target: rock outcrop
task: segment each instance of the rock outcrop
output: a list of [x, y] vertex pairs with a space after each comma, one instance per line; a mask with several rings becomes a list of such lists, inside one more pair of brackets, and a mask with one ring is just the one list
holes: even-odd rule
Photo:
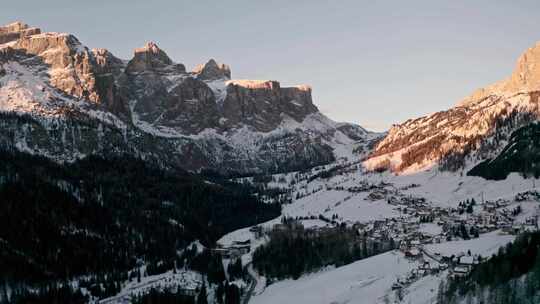
[[311, 97], [311, 89], [306, 86], [281, 88], [280, 83], [276, 81], [258, 81], [240, 80], [228, 82], [227, 91], [227, 96], [223, 103], [223, 116], [227, 119], [227, 123], [230, 127], [242, 125], [249, 125], [253, 127], [258, 131], [267, 132], [274, 129], [280, 125], [283, 120], [283, 115], [289, 116], [300, 123], [308, 115], [319, 111], [313, 104]]
[[28, 25], [21, 22], [16, 22], [0, 27], [0, 44], [2, 44], [18, 40], [22, 37], [31, 35], [40, 34], [41, 30], [38, 28], [33, 27], [29, 27]]
[[147, 71], [153, 71], [155, 72], [166, 69], [171, 72], [185, 73], [185, 66], [181, 64], [173, 64], [172, 60], [168, 56], [164, 51], [159, 48], [156, 44], [152, 42], [148, 42], [144, 47], [135, 49], [133, 59], [131, 59], [127, 65], [126, 70], [127, 73], [135, 73]]
[[206, 64], [197, 66], [193, 71], [194, 74], [196, 74], [198, 79], [204, 80], [231, 79], [231, 72], [229, 66], [222, 64], [218, 64], [214, 59], [210, 59]]
[[50, 77], [50, 81], [52, 85], [68, 94], [91, 101], [96, 103], [100, 102], [100, 97], [96, 89], [96, 83], [93, 58], [89, 50], [80, 43], [73, 35], [61, 33], [44, 33], [42, 34], [22, 37], [13, 45], [13, 49], [21, 51], [30, 56], [35, 56], [38, 65], [42, 61], [48, 68], [48, 73]]

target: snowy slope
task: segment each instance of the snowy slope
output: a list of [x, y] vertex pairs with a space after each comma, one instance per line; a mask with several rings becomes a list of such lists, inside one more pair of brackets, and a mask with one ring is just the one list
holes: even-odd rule
[[367, 169], [384, 168], [404, 174], [416, 172], [435, 167], [441, 164], [443, 169], [455, 169], [494, 155], [501, 150], [512, 131], [538, 118], [539, 111], [540, 63], [540, 43], [527, 50], [519, 59], [513, 72], [509, 78], [490, 86], [478, 90], [452, 108], [426, 116], [408, 120], [391, 128], [386, 136], [376, 147], [370, 158], [364, 163]]
[[[463, 176], [458, 173], [442, 172], [434, 169], [406, 175], [397, 175], [387, 172], [381, 174], [364, 171], [355, 162], [346, 165], [335, 163], [303, 173], [296, 172], [275, 175], [269, 186], [292, 190], [292, 203], [283, 206], [282, 215], [299, 219], [307, 229], [333, 225], [318, 219], [319, 214], [329, 218], [333, 215], [338, 214], [337, 222], [349, 225], [356, 223], [368, 224], [380, 219], [394, 219], [400, 222], [418, 222], [418, 216], [402, 214], [403, 198], [426, 198], [425, 207], [420, 210], [449, 209], [456, 208], [460, 202], [474, 198], [478, 203], [471, 216], [478, 216], [482, 211], [482, 201], [507, 201], [506, 207], [499, 207], [497, 213], [520, 206], [523, 212], [513, 219], [515, 224], [522, 224], [539, 213], [540, 202], [530, 199], [516, 201], [517, 194], [534, 190], [539, 180], [526, 179], [516, 174], [511, 174], [506, 180], [492, 181], [477, 177]], [[281, 281], [259, 289], [265, 291], [254, 294], [251, 303], [290, 303], [384, 303], [386, 295], [392, 301], [395, 293], [389, 288], [397, 279], [418, 268], [419, 264], [414, 262], [409, 263], [400, 252], [392, 252], [334, 269], [327, 269], [292, 280]], [[478, 239], [445, 241], [424, 245], [424, 250], [430, 254], [458, 254], [469, 252], [487, 257], [497, 252], [500, 247], [512, 241], [515, 237], [498, 230], [480, 235]], [[440, 281], [446, 278], [448, 270], [440, 274], [419, 278], [404, 289], [404, 303], [433, 303]], [[265, 238], [258, 238], [246, 228], [225, 235], [218, 243], [228, 246], [236, 240], [251, 240], [252, 250], [266, 242]], [[440, 236], [443, 231], [442, 227], [434, 222], [409, 226], [415, 231], [433, 236]], [[330, 178], [311, 178], [323, 170], [331, 170], [332, 167], [346, 167]], [[260, 225], [268, 229], [280, 222], [279, 218]], [[251, 255], [246, 253], [243, 257], [244, 264], [251, 262]], [[350, 191], [365, 186], [365, 191]], [[372, 193], [383, 193], [383, 197], [373, 196]], [[428, 256], [424, 256], [427, 261], [432, 259]], [[469, 218], [464, 214], [463, 219]]]
[[[280, 303], [316, 304], [339, 303], [384, 303], [385, 295], [393, 300], [393, 294], [391, 286], [396, 280], [419, 266], [417, 262], [413, 262], [405, 258], [401, 252], [393, 251], [365, 259], [342, 267], [320, 271], [320, 272], [304, 276], [297, 280], [286, 280], [268, 286], [263, 293], [252, 298], [252, 304]], [[494, 253], [502, 246], [513, 240], [514, 236], [501, 235], [497, 232], [484, 235], [476, 240], [449, 242], [432, 246], [430, 250], [436, 250], [446, 253], [455, 253], [470, 251], [474, 254], [480, 254], [487, 257]], [[426, 276], [408, 287], [404, 293], [403, 303], [428, 304], [434, 300], [442, 275], [437, 276]]]
[[392, 283], [396, 280], [397, 276], [403, 275], [415, 268], [416, 264], [405, 259], [402, 254], [395, 252], [389, 252], [337, 268], [323, 271], [302, 277], [297, 280], [286, 280], [271, 285], [260, 295], [253, 297], [251, 303], [257, 304], [280, 303], [314, 304], [343, 303], [382, 303], [382, 298], [388, 293]]

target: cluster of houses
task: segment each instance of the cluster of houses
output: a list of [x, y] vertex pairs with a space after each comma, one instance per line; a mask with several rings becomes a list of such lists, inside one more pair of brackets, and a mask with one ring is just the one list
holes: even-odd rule
[[235, 241], [229, 246], [222, 246], [218, 244], [218, 247], [211, 249], [215, 252], [220, 254], [223, 258], [230, 259], [235, 259], [240, 257], [245, 254], [250, 252], [251, 248], [251, 241], [252, 240], [249, 239], [240, 241]]
[[[433, 207], [423, 198], [402, 195], [393, 189], [387, 189], [385, 185], [376, 185], [362, 184], [349, 190], [351, 192], [370, 191], [367, 198], [374, 201], [386, 199], [388, 204], [394, 205], [396, 210], [400, 210], [400, 216], [396, 218], [377, 220], [362, 224], [358, 223], [353, 224], [358, 229], [358, 233], [374, 240], [381, 239], [392, 239], [399, 250], [409, 259], [418, 260], [420, 266], [405, 277], [395, 282], [393, 289], [401, 288], [423, 276], [447, 270], [450, 276], [463, 276], [470, 272], [473, 266], [480, 262], [481, 257], [463, 253], [455, 255], [446, 256], [439, 253], [429, 253], [424, 250], [425, 244], [439, 243], [456, 239], [465, 238], [458, 233], [463, 230], [467, 234], [466, 238], [478, 237], [479, 233], [485, 233], [498, 230], [511, 234], [516, 234], [526, 231], [534, 231], [539, 229], [540, 207], [536, 213], [516, 223], [516, 217], [521, 215], [521, 205], [513, 203], [528, 200], [540, 200], [540, 193], [523, 193], [516, 195], [514, 202], [507, 200], [486, 201], [481, 204], [464, 203], [456, 208], [447, 208]], [[437, 232], [423, 231], [420, 227], [423, 222], [439, 228]]]
[[[342, 184], [351, 178], [346, 178], [324, 186], [328, 189], [349, 191], [353, 196], [363, 192], [368, 192], [366, 199], [374, 202], [385, 201], [400, 213], [399, 217], [376, 220], [366, 223], [344, 221], [334, 216], [330, 219], [323, 216], [316, 217], [312, 215], [306, 219], [318, 219], [326, 222], [328, 226], [346, 225], [355, 228], [358, 234], [367, 238], [370, 244], [387, 243], [390, 239], [393, 246], [401, 251], [409, 259], [418, 260], [419, 267], [405, 277], [400, 279], [394, 284], [393, 288], [400, 288], [423, 276], [447, 270], [451, 276], [462, 276], [467, 274], [475, 264], [480, 262], [480, 257], [464, 253], [456, 255], [446, 256], [436, 252], [431, 253], [424, 250], [425, 245], [460, 239], [475, 238], [480, 234], [498, 230], [511, 234], [516, 234], [529, 230], [539, 230], [539, 225], [540, 208], [536, 214], [523, 219], [520, 205], [515, 203], [526, 201], [540, 201], [540, 193], [532, 191], [517, 194], [513, 200], [500, 199], [492, 201], [484, 201], [482, 196], [482, 202], [477, 204], [474, 200], [459, 203], [457, 207], [447, 208], [435, 207], [424, 198], [405, 194], [401, 191], [417, 187], [417, 184], [411, 184], [398, 189], [391, 184], [382, 182], [375, 184], [360, 180], [355, 186], [343, 188]], [[237, 242], [227, 248], [222, 248], [227, 256], [236, 256], [249, 252], [250, 247], [249, 243]], [[425, 223], [437, 228], [430, 232], [420, 228]], [[310, 229], [314, 231], [326, 229], [318, 226]], [[349, 199], [349, 196], [338, 202], [335, 206]], [[282, 224], [278, 224], [272, 229], [279, 229]], [[262, 234], [262, 231], [255, 230], [251, 232]], [[515, 219], [520, 216], [519, 224]], [[331, 211], [329, 207], [325, 212]]]

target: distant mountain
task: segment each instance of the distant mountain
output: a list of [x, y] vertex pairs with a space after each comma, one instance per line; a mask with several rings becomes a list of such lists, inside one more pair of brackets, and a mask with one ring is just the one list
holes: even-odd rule
[[478, 90], [451, 109], [415, 119], [410, 119], [401, 124], [392, 127], [385, 138], [379, 142], [364, 165], [369, 168], [388, 169], [400, 173], [408, 173], [436, 166], [444, 170], [455, 170], [468, 167], [482, 160], [493, 158], [503, 149], [513, 131], [538, 119], [540, 90], [540, 42], [525, 52], [519, 59], [516, 67], [510, 78]]
[[351, 156], [354, 150], [367, 144], [378, 136], [356, 125], [335, 122], [322, 115], [312, 101], [311, 88], [307, 86], [282, 87], [278, 81], [231, 80], [231, 68], [212, 59], [189, 72], [182, 63], [176, 63], [154, 43], [147, 43], [144, 47], [135, 49], [133, 59], [121, 60], [105, 49], [87, 49], [74, 35], [62, 33], [44, 33], [23, 23], [17, 22], [0, 28], [0, 126], [0, 144], [5, 147], [14, 147], [18, 150], [40, 155], [59, 161], [72, 161], [92, 155], [104, 155], [126, 153], [168, 167], [179, 167], [190, 170], [210, 169], [222, 172], [254, 173], [292, 170], [328, 163], [342, 156]]

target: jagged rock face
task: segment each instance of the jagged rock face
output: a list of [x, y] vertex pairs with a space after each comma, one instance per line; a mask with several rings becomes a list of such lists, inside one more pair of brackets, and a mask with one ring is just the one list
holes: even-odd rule
[[540, 42], [528, 49], [519, 58], [513, 72], [509, 78], [496, 83], [488, 87], [479, 89], [459, 103], [460, 106], [470, 106], [482, 101], [492, 96], [507, 96], [514, 95], [518, 93], [522, 93], [540, 91]]
[[93, 49], [92, 53], [94, 65], [94, 72], [96, 93], [99, 97], [99, 104], [105, 109], [125, 119], [129, 118], [128, 100], [127, 77], [124, 73], [125, 66], [124, 62], [105, 49]]
[[312, 113], [318, 112], [317, 107], [313, 104], [312, 100], [311, 91], [311, 87], [303, 85], [295, 87], [286, 87], [281, 89], [282, 98], [281, 99], [282, 111], [286, 113], [293, 118], [298, 121], [302, 121], [306, 116]]
[[31, 28], [26, 24], [19, 22], [15, 22], [4, 26], [0, 27], [0, 44], [2, 44], [10, 42], [15, 41], [24, 36], [28, 36], [42, 33], [39, 28]]
[[126, 71], [128, 73], [135, 73], [149, 71], [154, 71], [154, 72], [165, 69], [169, 69], [169, 72], [185, 73], [185, 69], [184, 65], [180, 64], [174, 65], [172, 61], [165, 52], [160, 49], [155, 43], [149, 41], [144, 47], [135, 49], [134, 54], [134, 58], [130, 60], [127, 66]]
[[214, 128], [218, 127], [218, 122], [220, 117], [214, 95], [211, 89], [205, 84], [192, 78], [187, 78], [172, 89], [169, 95], [166, 106], [166, 112], [162, 115], [163, 124], [173, 128], [179, 126], [182, 130], [186, 130], [191, 133], [198, 133], [207, 128]]
[[92, 49], [92, 53], [95, 59], [96, 66], [95, 70], [97, 74], [102, 74], [111, 73], [116, 75], [122, 72], [125, 66], [122, 60], [116, 57], [106, 49], [100, 48], [98, 49]]
[[127, 65], [126, 72], [129, 82], [126, 84], [130, 93], [130, 100], [132, 100], [132, 110], [137, 119], [153, 126], [170, 128], [181, 134], [196, 134], [207, 128], [215, 128], [218, 124], [219, 116], [214, 94], [210, 88], [204, 81], [194, 78], [186, 72], [183, 64], [176, 64], [161, 50], [153, 43], [148, 43], [145, 47], [135, 50], [134, 58]]
[[529, 48], [519, 59], [515, 70], [512, 75], [508, 85], [505, 88], [506, 91], [523, 91], [527, 92], [536, 91], [540, 91], [540, 43], [538, 43], [533, 47]]
[[27, 54], [36, 56], [48, 66], [50, 79], [52, 85], [68, 94], [82, 98], [97, 103], [100, 101], [100, 97], [96, 90], [96, 82], [94, 71], [93, 59], [87, 48], [83, 47], [80, 43], [74, 36], [66, 34], [50, 33], [22, 37], [14, 44], [13, 49], [20, 50]]
[[122, 81], [121, 77], [117, 77], [123, 68], [123, 62], [104, 49], [96, 50], [91, 52], [79, 42], [77, 38], [72, 35], [61, 33], [37, 33], [39, 34], [22, 35], [11, 45], [7, 47], [5, 53], [10, 56], [5, 60], [19, 60], [16, 58], [25, 58], [25, 62], [46, 73], [52, 86], [72, 96], [86, 100], [114, 113], [120, 115], [127, 112], [125, 95], [120, 95], [121, 90], [115, 88], [115, 83]]
[[260, 131], [267, 131], [276, 127], [281, 121], [279, 109], [280, 97], [280, 90], [279, 83], [274, 81], [269, 81], [258, 84], [258, 86], [241, 85], [233, 83], [229, 84], [227, 88], [227, 96], [223, 103], [223, 112], [229, 126], [239, 126], [243, 124], [251, 125]]
[[528, 50], [520, 58], [515, 69], [510, 78], [485, 88], [478, 90], [462, 101], [454, 108], [416, 119], [411, 119], [390, 129], [387, 136], [379, 143], [369, 159], [364, 163], [366, 167], [373, 169], [381, 166], [388, 167], [394, 171], [400, 173], [412, 172], [438, 165], [443, 169], [459, 169], [466, 165], [467, 158], [471, 161], [478, 161], [489, 157], [501, 149], [501, 143], [507, 140], [513, 130], [530, 122], [537, 119], [540, 115], [539, 109], [540, 67], [540, 43]]
[[138, 79], [134, 81], [136, 89], [145, 93], [139, 97], [134, 109], [141, 120], [157, 125], [175, 129], [180, 131], [185, 134], [196, 134], [207, 128], [213, 128], [218, 126], [219, 115], [213, 92], [205, 83], [190, 77], [186, 77], [169, 89], [159, 76], [147, 76], [142, 79]]
[[218, 64], [214, 59], [210, 59], [206, 64], [197, 66], [193, 71], [194, 74], [196, 74], [198, 79], [205, 80], [227, 79], [231, 79], [231, 72], [229, 66], [222, 64]]
[[49, 157], [59, 161], [69, 161], [92, 154], [129, 153], [165, 167], [180, 167], [191, 170], [209, 169], [225, 172], [254, 173], [293, 170], [327, 163], [335, 159], [334, 146], [340, 146], [340, 153], [352, 147], [357, 141], [364, 145], [369, 133], [357, 126], [346, 124], [337, 124], [319, 113], [312, 101], [310, 88], [306, 86], [282, 88], [278, 81], [260, 81], [230, 80], [230, 67], [211, 60], [193, 72], [186, 72], [184, 65], [173, 62], [154, 42], [135, 50], [133, 58], [128, 63], [117, 58], [105, 49], [87, 49], [71, 34], [45, 33], [34, 35], [21, 35], [14, 41], [0, 47], [0, 144]]
[[300, 122], [308, 115], [319, 111], [313, 104], [311, 98], [311, 89], [307, 87], [301, 87], [281, 88], [279, 82], [275, 81], [230, 81], [227, 87], [227, 96], [223, 103], [223, 113], [228, 125], [232, 127], [244, 124], [252, 126], [258, 131], [267, 132], [276, 128], [283, 120], [283, 115], [287, 115]]

